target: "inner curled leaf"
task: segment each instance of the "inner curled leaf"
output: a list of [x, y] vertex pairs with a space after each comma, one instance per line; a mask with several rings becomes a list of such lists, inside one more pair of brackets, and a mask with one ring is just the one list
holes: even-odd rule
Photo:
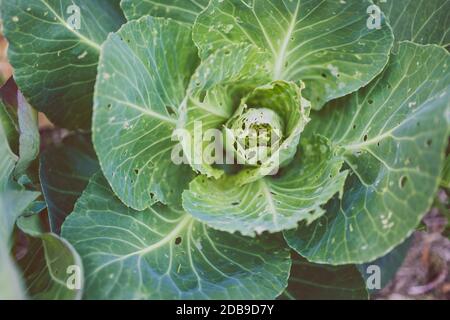
[[253, 165], [260, 164], [268, 159], [278, 148], [283, 138], [283, 134], [285, 127], [283, 119], [274, 111], [266, 108], [250, 108], [238, 118], [231, 123], [231, 135], [233, 135], [234, 141], [233, 149], [239, 154], [238, 157], [245, 160], [245, 164]]
[[256, 88], [245, 97], [236, 111], [224, 128], [226, 154], [233, 154], [239, 163], [254, 168], [247, 168], [239, 172], [238, 184], [242, 185], [256, 181], [265, 176], [276, 175], [279, 169], [289, 165], [297, 151], [301, 134], [309, 121], [310, 103], [302, 97], [301, 92], [304, 88], [304, 83], [297, 84], [283, 81], [275, 81]]

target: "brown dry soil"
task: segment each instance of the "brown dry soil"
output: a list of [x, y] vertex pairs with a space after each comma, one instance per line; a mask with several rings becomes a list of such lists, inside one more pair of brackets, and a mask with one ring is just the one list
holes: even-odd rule
[[406, 300], [416, 299], [425, 300], [450, 300], [450, 242], [449, 238], [450, 232], [450, 227], [448, 219], [449, 215], [449, 207], [448, 194], [442, 190], [439, 193], [436, 207], [432, 209], [423, 221], [423, 227], [424, 231], [419, 231], [415, 233], [412, 246], [402, 266], [398, 271], [394, 279], [387, 286], [375, 299]]

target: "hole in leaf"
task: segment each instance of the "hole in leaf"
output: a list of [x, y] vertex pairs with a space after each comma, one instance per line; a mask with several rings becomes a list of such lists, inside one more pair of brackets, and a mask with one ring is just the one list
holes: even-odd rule
[[369, 105], [371, 105], [375, 102], [371, 99], [368, 100]]
[[134, 169], [134, 173], [137, 175], [139, 175], [139, 169]]
[[324, 78], [327, 78], [327, 75], [324, 73], [323, 73], [320, 75]]
[[401, 178], [399, 184], [400, 184], [400, 188], [402, 188], [402, 190], [405, 186], [408, 180], [409, 179], [405, 176], [404, 176], [402, 177]]
[[353, 125], [353, 130], [357, 129], [356, 128], [356, 125]]
[[368, 139], [368, 135], [367, 134], [363, 136], [365, 137], [363, 139], [365, 143]]
[[428, 139], [426, 142], [426, 146], [429, 147], [433, 146], [432, 145], [432, 139]]
[[241, 203], [239, 202], [234, 202], [230, 205], [235, 206], [237, 206]]
[[170, 106], [166, 106], [167, 113], [170, 115], [174, 115], [176, 114], [174, 109]]
[[205, 100], [207, 92], [204, 90], [202, 90], [199, 97], [200, 102], [203, 103]]
[[175, 240], [175, 245], [180, 245], [182, 242], [182, 238], [181, 237], [177, 237]]

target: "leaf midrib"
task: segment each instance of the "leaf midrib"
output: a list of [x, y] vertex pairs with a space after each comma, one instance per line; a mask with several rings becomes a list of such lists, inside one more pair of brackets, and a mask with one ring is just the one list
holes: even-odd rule
[[266, 197], [268, 205], [269, 205], [270, 213], [271, 213], [273, 218], [273, 222], [276, 227], [278, 227], [278, 221], [277, 217], [278, 213], [270, 190], [267, 185], [265, 179], [263, 178], [264, 179], [260, 179], [260, 183], [261, 189]]
[[169, 243], [178, 236], [180, 231], [181, 231], [193, 221], [193, 217], [187, 215], [187, 216], [182, 219], [172, 231], [163, 238], [157, 242], [147, 247], [137, 251], [132, 252], [128, 254], [112, 260], [104, 264], [97, 268], [91, 273], [86, 277], [89, 277], [94, 274], [101, 270], [110, 265], [127, 259], [134, 256], [143, 256]]
[[300, 6], [300, 1], [298, 1], [296, 9], [292, 17], [288, 30], [286, 34], [279, 52], [275, 60], [274, 77], [275, 81], [282, 78], [283, 69], [286, 59], [288, 46], [296, 25], [298, 15]]

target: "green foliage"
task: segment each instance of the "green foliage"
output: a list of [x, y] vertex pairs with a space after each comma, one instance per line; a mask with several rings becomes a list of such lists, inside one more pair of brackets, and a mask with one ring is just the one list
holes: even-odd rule
[[[377, 1], [383, 13], [369, 0], [324, 1], [314, 0], [155, 0], [151, 1], [119, 0], [2, 0], [0, 6], [6, 36], [10, 44], [9, 56], [19, 89], [10, 81], [0, 90], [0, 299], [368, 299], [365, 268], [375, 263], [384, 270], [383, 286], [394, 274], [410, 246], [406, 239], [414, 232], [434, 201], [439, 185], [448, 188], [448, 148], [450, 121], [450, 73], [448, 0], [406, 1], [409, 5], [396, 6], [393, 0]], [[70, 130], [66, 137], [47, 146], [39, 131], [37, 113], [42, 111], [58, 126]], [[77, 289], [67, 285], [74, 265], [78, 268]], [[79, 28], [68, 23], [78, 9], [81, 17]], [[379, 28], [371, 28], [367, 20], [378, 18]]]

